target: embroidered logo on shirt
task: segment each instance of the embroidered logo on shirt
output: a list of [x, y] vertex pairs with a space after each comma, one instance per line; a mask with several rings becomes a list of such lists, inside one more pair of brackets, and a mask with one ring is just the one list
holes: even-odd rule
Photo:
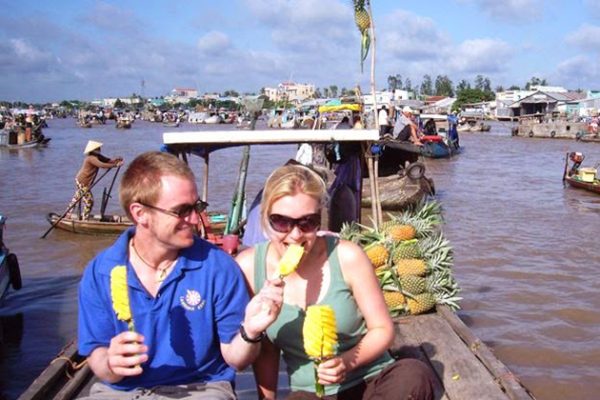
[[191, 311], [199, 310], [203, 308], [205, 304], [205, 300], [203, 300], [200, 294], [195, 290], [187, 290], [186, 296], [180, 296], [180, 302], [183, 307], [188, 310]]

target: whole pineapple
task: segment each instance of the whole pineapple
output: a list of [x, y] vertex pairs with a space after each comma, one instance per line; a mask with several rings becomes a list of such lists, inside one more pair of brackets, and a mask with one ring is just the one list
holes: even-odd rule
[[425, 278], [417, 276], [411, 275], [404, 276], [400, 276], [399, 279], [401, 287], [403, 292], [407, 292], [413, 295], [421, 294], [426, 291], [427, 287], [427, 282]]
[[406, 298], [401, 292], [395, 291], [384, 290], [383, 293], [384, 299], [386, 304], [390, 310], [396, 309], [402, 307], [406, 304]]
[[414, 259], [421, 258], [421, 253], [417, 239], [413, 239], [411, 240], [403, 241], [395, 245], [392, 253], [392, 257], [394, 264], [398, 264], [398, 260], [405, 259]]
[[367, 256], [375, 269], [382, 267], [386, 265], [390, 254], [385, 244], [381, 242], [375, 242], [365, 246], [364, 250]]
[[365, 0], [354, 0], [354, 16], [356, 25], [361, 33], [365, 31], [370, 28], [371, 21], [368, 12], [365, 7]]
[[414, 239], [416, 236], [416, 229], [412, 225], [404, 224], [394, 220], [390, 220], [383, 223], [380, 228], [380, 231], [386, 235], [392, 240], [396, 242]]
[[423, 293], [413, 296], [412, 298], [410, 297], [407, 298], [407, 305], [411, 315], [416, 315], [424, 313], [429, 311], [435, 307], [436, 301], [433, 295], [429, 293]]
[[405, 275], [419, 276], [420, 277], [425, 276], [428, 272], [428, 267], [425, 261], [421, 259], [411, 258], [407, 258], [405, 259], [397, 259], [394, 263], [395, 269], [398, 275], [404, 276]]

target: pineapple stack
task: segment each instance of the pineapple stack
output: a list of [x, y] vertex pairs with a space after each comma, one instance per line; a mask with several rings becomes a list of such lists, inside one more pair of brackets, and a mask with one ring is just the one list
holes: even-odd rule
[[380, 282], [385, 301], [392, 316], [421, 314], [432, 310], [436, 304], [445, 304], [455, 310], [459, 308], [457, 295], [459, 288], [452, 274], [453, 252], [449, 242], [444, 236], [440, 229], [442, 221], [440, 204], [435, 201], [429, 201], [407, 210], [398, 215], [388, 214], [388, 220], [377, 229], [367, 227], [354, 223], [343, 227], [341, 234], [342, 238], [353, 241], [362, 246], [372, 263]]

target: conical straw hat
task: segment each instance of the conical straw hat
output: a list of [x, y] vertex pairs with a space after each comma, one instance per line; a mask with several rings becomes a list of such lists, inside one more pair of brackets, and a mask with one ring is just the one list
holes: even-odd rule
[[85, 148], [84, 153], [85, 154], [87, 154], [99, 148], [103, 145], [101, 142], [93, 141], [94, 140], [89, 140]]

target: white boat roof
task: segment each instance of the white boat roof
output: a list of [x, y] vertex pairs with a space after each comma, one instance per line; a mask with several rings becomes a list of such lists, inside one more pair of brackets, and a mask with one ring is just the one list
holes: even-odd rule
[[187, 131], [167, 132], [163, 133], [163, 143], [168, 145], [185, 144], [213, 145], [242, 144], [278, 144], [312, 142], [351, 141], [375, 141], [379, 140], [379, 132], [376, 130], [356, 130], [352, 129], [324, 130], [292, 129], [272, 129], [268, 130], [241, 130], [211, 131]]

